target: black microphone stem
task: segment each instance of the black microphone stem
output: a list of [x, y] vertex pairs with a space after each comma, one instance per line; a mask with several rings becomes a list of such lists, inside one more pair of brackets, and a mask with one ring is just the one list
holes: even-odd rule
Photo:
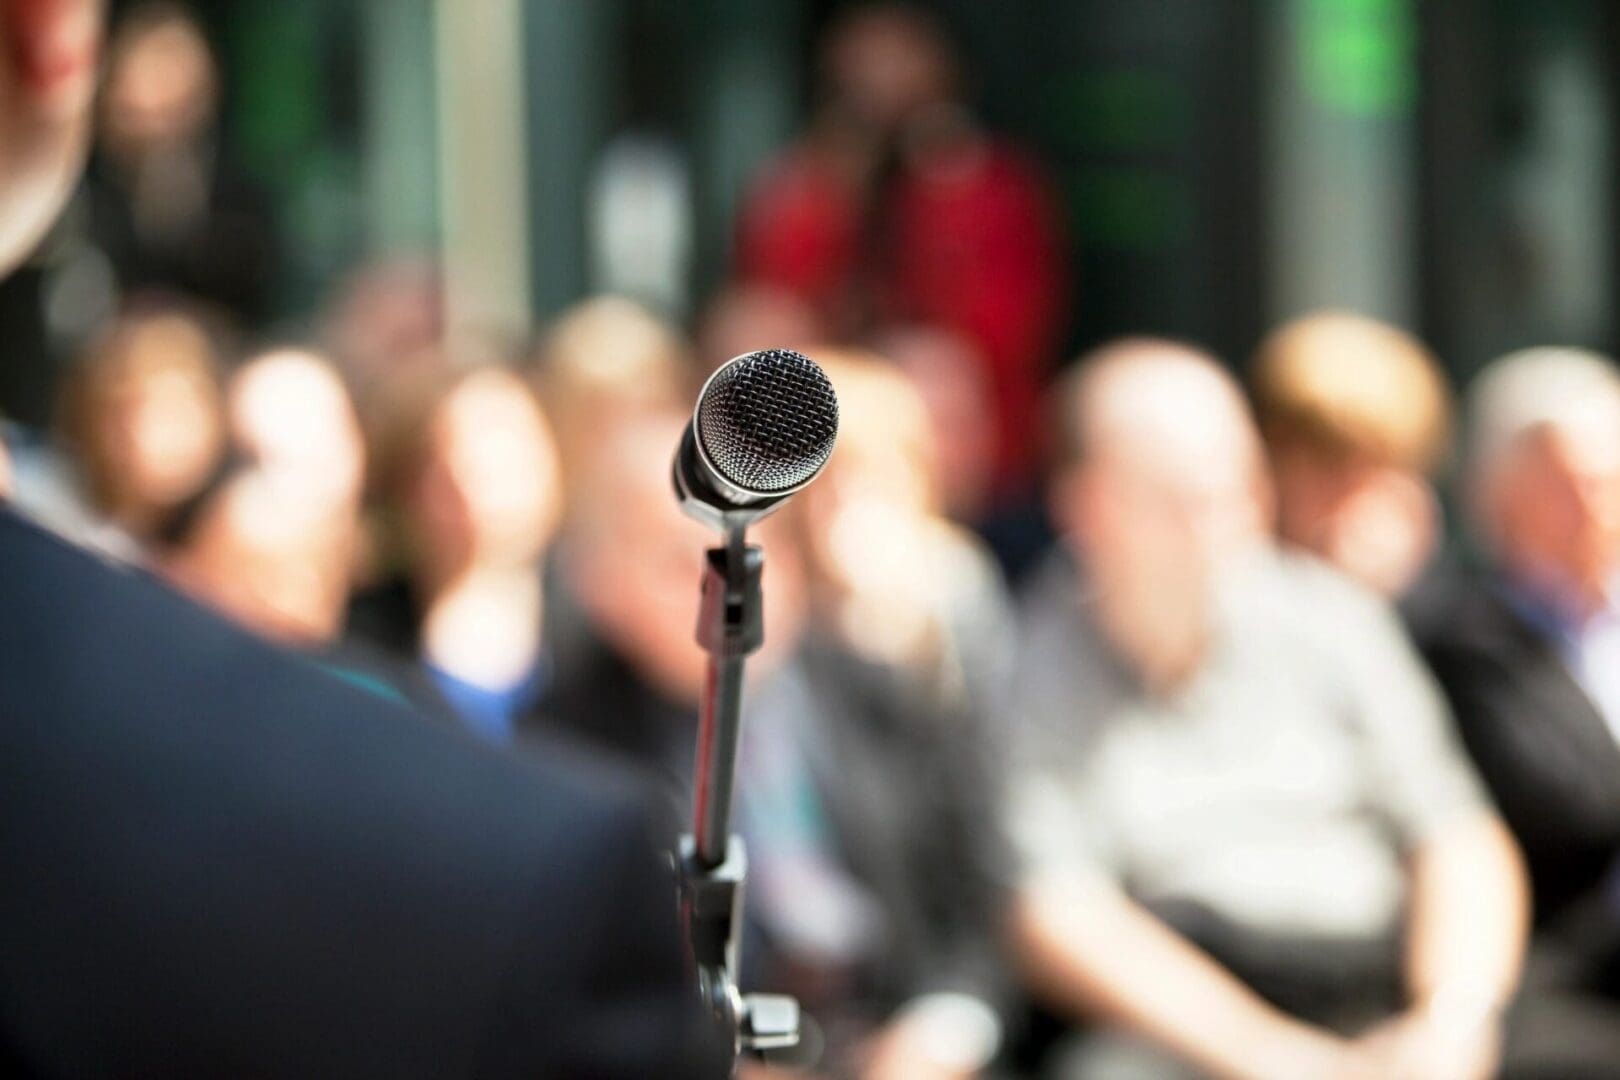
[[762, 549], [747, 544], [743, 527], [727, 528], [725, 548], [710, 549], [706, 554], [697, 640], [710, 656], [700, 714], [694, 806], [695, 855], [699, 865], [708, 870], [726, 861], [741, 723], [741, 703], [745, 661], [763, 642], [763, 608], [760, 581], [763, 564]]

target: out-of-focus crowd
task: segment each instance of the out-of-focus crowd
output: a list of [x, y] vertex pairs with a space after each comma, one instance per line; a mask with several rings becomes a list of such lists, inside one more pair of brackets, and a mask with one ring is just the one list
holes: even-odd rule
[[[6, 430], [0, 485], [15, 507], [70, 537], [151, 572], [319, 665], [517, 754], [559, 734], [637, 763], [669, 802], [672, 836], [687, 814], [704, 659], [693, 637], [704, 530], [678, 513], [668, 463], [702, 378], [729, 357], [761, 347], [796, 347], [822, 363], [840, 396], [841, 436], [826, 474], [756, 532], [766, 551], [767, 645], [750, 669], [738, 815], [751, 855], [744, 984], [799, 996], [812, 1076], [1437, 1077], [1620, 1075], [1620, 371], [1609, 358], [1567, 348], [1532, 349], [1491, 363], [1468, 385], [1459, 415], [1437, 359], [1407, 332], [1349, 313], [1312, 313], [1275, 330], [1248, 359], [1149, 337], [1106, 343], [1058, 372], [1068, 287], [1061, 224], [1038, 165], [973, 122], [945, 39], [914, 10], [872, 5], [838, 20], [821, 50], [823, 93], [805, 136], [757, 176], [738, 224], [735, 274], [689, 329], [618, 296], [582, 301], [525, 344], [445, 332], [432, 265], [400, 259], [359, 267], [303, 336], [259, 345], [272, 233], [214, 142], [215, 64], [200, 30], [179, 8], [141, 8], [114, 36], [97, 153], [74, 233], [95, 252], [40, 302], [50, 331], [80, 319], [86, 342], [63, 381], [49, 431]], [[806, 1074], [784, 1062], [745, 1066], [753, 1077]]]

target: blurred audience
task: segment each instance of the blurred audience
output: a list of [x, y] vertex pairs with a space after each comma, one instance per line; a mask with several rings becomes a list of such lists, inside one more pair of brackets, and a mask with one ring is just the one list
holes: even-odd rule
[[998, 830], [998, 716], [1014, 634], [1000, 575], [983, 547], [941, 515], [937, 449], [924, 403], [904, 375], [872, 354], [814, 348], [840, 398], [840, 442], [826, 470], [785, 515], [798, 526], [807, 570], [808, 622], [793, 661], [761, 699], [744, 752], [743, 821], [752, 845], [751, 900], [760, 934], [760, 979], [800, 997], [827, 1033], [829, 1075], [869, 1078], [978, 1076], [998, 1055], [1008, 982], [1000, 959], [1005, 849]]
[[[565, 533], [559, 543], [560, 589], [550, 597], [568, 634], [557, 642], [554, 680], [545, 703], [543, 722], [641, 764], [662, 787], [672, 823], [688, 824], [699, 705], [705, 678], [705, 655], [696, 642], [697, 598], [704, 550], [715, 537], [679, 511], [670, 486], [668, 462], [687, 418], [683, 412], [642, 410], [621, 417], [615, 438], [594, 447], [590, 456], [576, 463], [576, 486]], [[794, 561], [773, 549], [769, 561], [770, 597], [766, 607], [768, 647], [749, 664], [750, 682], [757, 685], [785, 645], [794, 640], [802, 601]]]
[[351, 549], [356, 522], [354, 505], [343, 514], [311, 498], [296, 475], [275, 469], [236, 467], [206, 489], [194, 509], [175, 520], [157, 561], [165, 575], [183, 590], [264, 636], [297, 646], [316, 647], [333, 643], [340, 633], [349, 594]]
[[[990, 755], [965, 684], [993, 665], [963, 645], [972, 625], [950, 603], [951, 589], [993, 588], [994, 572], [965, 540], [927, 515], [932, 498], [926, 416], [901, 376], [871, 360], [833, 357], [828, 368], [842, 396], [841, 474], [826, 474], [811, 488], [839, 494], [765, 520], [751, 534], [766, 550], [766, 647], [749, 663], [748, 712], [739, 777], [738, 826], [750, 843], [748, 985], [797, 994], [811, 1016], [810, 1049], [816, 1076], [913, 1077], [972, 1076], [996, 1052], [1004, 978], [998, 960]], [[643, 411], [585, 466], [560, 557], [567, 597], [583, 614], [588, 632], [557, 650], [557, 676], [544, 711], [547, 722], [643, 764], [662, 780], [676, 821], [686, 823], [706, 656], [695, 642], [695, 597], [703, 551], [719, 538], [678, 512], [665, 471], [647, 463], [667, 460], [688, 416]], [[903, 576], [895, 589], [844, 564], [856, 530], [867, 529], [867, 555]], [[909, 558], [933, 568], [932, 593], [912, 567], [899, 566]], [[903, 425], [902, 438], [885, 438], [891, 419]], [[879, 599], [906, 607], [904, 612], [881, 611]], [[899, 519], [881, 513], [896, 500]]]
[[801, 351], [826, 337], [817, 313], [801, 296], [787, 289], [769, 284], [729, 284], [709, 300], [699, 325], [697, 338], [698, 367], [701, 373], [711, 372], [730, 359], [762, 348], [787, 348]]
[[877, 351], [895, 363], [907, 375], [927, 408], [937, 459], [940, 506], [951, 519], [970, 527], [984, 521], [988, 512], [993, 478], [995, 425], [986, 377], [971, 343], [960, 335], [934, 325], [904, 325], [885, 328], [874, 338]]
[[350, 399], [334, 368], [317, 353], [288, 347], [266, 351], [235, 371], [226, 389], [226, 420], [232, 443], [231, 457], [202, 489], [172, 515], [158, 538], [161, 568], [181, 588], [265, 636], [307, 647], [331, 647], [342, 633], [360, 531], [360, 499], [365, 466], [363, 441]]
[[445, 332], [443, 292], [437, 266], [427, 257], [392, 256], [378, 259], [353, 270], [334, 290], [335, 296], [322, 318], [321, 337], [339, 364], [364, 412], [376, 396], [386, 398], [390, 384], [419, 379], [446, 358], [436, 347]]
[[1405, 595], [1426, 568], [1444, 536], [1443, 514], [1430, 480], [1446, 454], [1450, 433], [1450, 396], [1443, 373], [1431, 353], [1406, 332], [1362, 316], [1325, 311], [1296, 319], [1273, 332], [1260, 347], [1253, 374], [1254, 397], [1276, 484], [1278, 532], [1283, 541], [1320, 556], [1380, 594], [1394, 599]]
[[217, 132], [220, 79], [214, 55], [197, 21], [183, 6], [161, 0], [137, 5], [115, 25], [108, 51], [106, 76], [101, 99], [97, 147], [88, 176], [93, 240], [110, 260], [124, 293], [157, 288], [181, 293], [215, 306], [249, 329], [261, 326], [272, 312], [278, 258], [267, 198], [233, 163]]
[[[584, 470], [614, 442], [624, 424], [645, 413], [671, 409], [689, 409], [693, 377], [689, 346], [675, 328], [633, 301], [617, 296], [600, 296], [583, 301], [566, 311], [550, 326], [537, 351], [535, 368], [540, 387], [557, 424], [557, 437], [566, 470]], [[578, 492], [581, 485], [571, 482], [569, 490]]]
[[834, 385], [839, 400], [840, 428], [836, 451], [821, 477], [799, 496], [794, 511], [804, 522], [804, 547], [817, 626], [844, 649], [911, 679], [918, 694], [943, 706], [991, 705], [1002, 688], [1013, 649], [1012, 617], [998, 571], [979, 541], [946, 519], [942, 500], [948, 479], [926, 403], [906, 375], [871, 352], [817, 348], [813, 352]]
[[1179, 1076], [1191, 1068], [1225, 1076], [1491, 1076], [1520, 963], [1527, 907], [1520, 860], [1451, 736], [1445, 705], [1386, 607], [1320, 565], [1273, 550], [1262, 452], [1239, 389], [1212, 358], [1174, 343], [1137, 339], [1102, 348], [1059, 387], [1065, 461], [1052, 482], [1052, 512], [1064, 531], [1064, 550], [1032, 585], [1021, 662], [1022, 752], [1013, 785], [1013, 827], [1026, 858], [1018, 921], [1025, 970], [1043, 996], [1066, 1015], [1115, 1025], [1129, 1036], [1096, 1033], [1079, 1045], [1058, 1076]]
[[322, 506], [353, 509], [360, 502], [365, 476], [365, 448], [359, 421], [345, 385], [333, 365], [322, 355], [305, 349], [290, 347], [267, 351], [239, 368], [230, 380], [227, 392], [227, 422], [235, 450], [269, 472], [285, 474], [296, 481], [307, 499]]
[[1620, 964], [1604, 974], [1593, 965], [1611, 964], [1620, 935], [1620, 895], [1607, 882], [1620, 850], [1620, 576], [1620, 376], [1608, 358], [1571, 349], [1544, 348], [1513, 354], [1485, 367], [1468, 390], [1467, 507], [1485, 553], [1481, 566], [1453, 566], [1417, 629], [1425, 652], [1451, 699], [1465, 743], [1529, 857], [1543, 940], [1587, 972], [1569, 974], [1577, 983], [1596, 979], [1610, 995], [1620, 994]]
[[58, 439], [75, 467], [81, 504], [87, 513], [77, 518], [72, 504], [57, 504], [58, 528], [113, 554], [135, 559], [162, 532], [167, 516], [194, 495], [215, 470], [227, 444], [219, 377], [219, 359], [209, 334], [199, 322], [175, 309], [159, 309], [123, 317], [93, 346], [68, 377], [58, 412]]
[[1025, 155], [980, 129], [964, 104], [959, 58], [940, 26], [921, 8], [885, 2], [855, 6], [835, 19], [819, 49], [819, 104], [802, 139], [760, 173], [744, 204], [738, 228], [737, 267], [740, 279], [790, 289], [814, 306], [835, 338], [856, 340], [889, 321], [935, 323], [971, 341], [990, 393], [994, 422], [993, 493], [1002, 501], [1025, 496], [1038, 456], [1029, 434], [1036, 426], [1040, 385], [1060, 343], [1067, 291], [1064, 242], [1058, 213], [1039, 169]]
[[562, 491], [559, 457], [548, 419], [525, 380], [508, 368], [490, 363], [461, 363], [479, 354], [471, 345], [453, 344], [445, 373], [404, 389], [376, 440], [376, 486], [397, 512], [399, 562], [395, 574], [358, 599], [351, 619], [357, 635], [421, 663], [442, 695], [469, 728], [497, 743], [510, 743], [520, 722], [539, 699], [548, 676], [543, 629], [545, 556], [561, 515]]

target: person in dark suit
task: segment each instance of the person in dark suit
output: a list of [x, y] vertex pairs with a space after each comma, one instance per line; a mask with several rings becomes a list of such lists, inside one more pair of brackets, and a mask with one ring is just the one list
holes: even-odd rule
[[[0, 1070], [11, 1076], [439, 1076], [712, 1077], [724, 1074], [726, 1054], [701, 1020], [677, 941], [673, 883], [658, 867], [644, 797], [614, 769], [559, 745], [539, 760], [515, 761], [224, 623], [138, 571], [113, 567], [0, 510]], [[0, 4], [0, 274], [36, 241], [77, 172], [93, 85], [100, 7], [92, 0]]]
[[[1453, 706], [1463, 740], [1528, 857], [1539, 924], [1544, 928], [1614, 907], [1601, 893], [1620, 852], [1620, 498], [1620, 376], [1608, 359], [1573, 350], [1537, 349], [1502, 358], [1481, 373], [1469, 392], [1469, 476], [1475, 525], [1488, 553], [1480, 567], [1452, 566], [1413, 607], [1414, 633]], [[1606, 921], [1620, 926], [1611, 909]]]

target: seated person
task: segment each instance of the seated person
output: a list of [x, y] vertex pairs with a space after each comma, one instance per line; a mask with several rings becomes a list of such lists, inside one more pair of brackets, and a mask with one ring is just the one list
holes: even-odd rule
[[1075, 1058], [1071, 1075], [1122, 1075], [1116, 1056], [1147, 1058], [1145, 1076], [1178, 1076], [1181, 1063], [1222, 1077], [1487, 1076], [1495, 1065], [1502, 1013], [1516, 985], [1527, 917], [1523, 873], [1513, 846], [1452, 739], [1444, 704], [1384, 605], [1315, 561], [1273, 550], [1260, 447], [1237, 385], [1210, 357], [1174, 343], [1138, 339], [1109, 346], [1090, 358], [1059, 388], [1065, 461], [1053, 480], [1050, 501], [1066, 544], [1029, 593], [1012, 825], [1025, 856], [1015, 925], [1029, 979], [1044, 998], [1069, 1015], [1113, 1024], [1150, 1045], [1127, 1051], [1122, 1037], [1094, 1035]]
[[124, 559], [140, 561], [165, 527], [168, 517], [201, 489], [218, 467], [227, 444], [216, 347], [201, 323], [179, 309], [159, 307], [129, 313], [117, 321], [89, 348], [63, 384], [58, 409], [58, 436], [77, 476], [77, 504], [57, 499], [32, 508], [42, 522], [68, 537]]
[[1620, 377], [1608, 359], [1572, 350], [1535, 349], [1498, 360], [1481, 373], [1469, 390], [1468, 507], [1487, 554], [1480, 568], [1455, 567], [1436, 588], [1434, 608], [1418, 621], [1417, 636], [1456, 713], [1461, 736], [1528, 857], [1540, 926], [1581, 918], [1582, 900], [1604, 901], [1593, 894], [1620, 852], [1620, 565]]
[[509, 744], [543, 692], [548, 670], [544, 625], [545, 557], [562, 511], [561, 470], [548, 419], [525, 379], [499, 363], [464, 363], [482, 350], [458, 343], [458, 363], [422, 365], [431, 371], [418, 385], [404, 387], [376, 425], [374, 485], [396, 516], [391, 575], [358, 595], [350, 613], [351, 634], [419, 664], [465, 726], [496, 744]]
[[[904, 634], [904, 663], [927, 661], [927, 677], [878, 652], [858, 657], [834, 636], [811, 629], [830, 597], [810, 598], [794, 521], [804, 501], [760, 523], [749, 535], [766, 550], [764, 585], [765, 646], [749, 662], [734, 825], [748, 842], [748, 941], [743, 950], [745, 988], [794, 993], [810, 1018], [807, 1047], [819, 1077], [963, 1077], [975, 1075], [997, 1051], [996, 988], [1004, 982], [995, 948], [996, 900], [984, 833], [993, 827], [983, 741], [973, 737], [972, 717], [943, 703], [959, 689], [960, 657], [945, 662], [932, 635]], [[553, 679], [542, 714], [550, 726], [639, 762], [662, 777], [676, 824], [691, 822], [692, 769], [706, 658], [694, 639], [703, 551], [720, 539], [677, 509], [666, 468], [648, 467], [668, 460], [687, 417], [678, 413], [627, 420], [616, 440], [583, 467], [574, 513], [559, 544], [562, 590], [552, 590], [547, 602], [568, 600], [582, 610], [588, 634], [555, 638]], [[837, 486], [826, 475], [811, 486], [855, 503], [859, 476], [893, 478], [896, 468], [872, 464]], [[826, 521], [849, 519], [826, 505]], [[926, 430], [919, 404], [915, 429]]]
[[1276, 486], [1278, 533], [1283, 542], [1314, 553], [1385, 597], [1402, 598], [1417, 583], [1443, 537], [1443, 516], [1430, 479], [1448, 448], [1451, 402], [1445, 378], [1433, 356], [1415, 338], [1393, 327], [1358, 315], [1325, 311], [1292, 321], [1271, 334], [1261, 346], [1252, 378], [1256, 407]]

